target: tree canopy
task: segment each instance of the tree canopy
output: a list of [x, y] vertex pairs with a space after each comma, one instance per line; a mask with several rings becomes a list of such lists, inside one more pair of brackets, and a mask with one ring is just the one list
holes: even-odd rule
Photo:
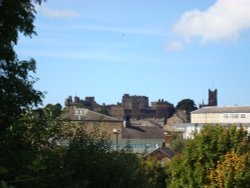
[[[17, 0], [1, 0], [0, 3], [0, 55], [1, 63], [5, 62], [14, 61], [16, 58], [16, 54], [13, 47], [17, 44], [20, 32], [22, 35], [27, 36], [31, 37], [34, 33], [35, 35], [34, 27], [35, 11], [34, 3], [35, 1], [29, 0], [15, 1]], [[41, 0], [35, 0], [37, 1], [35, 2], [41, 3]]]
[[11, 0], [1, 0], [0, 3], [0, 107], [0, 133], [17, 120], [21, 113], [22, 113], [30, 107], [38, 105], [42, 102], [43, 93], [36, 90], [33, 86], [37, 79], [33, 77], [30, 73], [35, 73], [36, 67], [36, 63], [34, 59], [20, 61], [17, 56], [14, 50], [14, 45], [18, 44], [18, 39], [20, 34], [31, 37], [35, 33], [33, 24], [35, 17], [35, 9], [32, 0], [25, 0], [21, 1]]
[[188, 112], [189, 113], [192, 111], [196, 110], [197, 108], [193, 100], [191, 99], [184, 99], [180, 101], [179, 101], [176, 106], [176, 110], [184, 110]]
[[51, 112], [54, 118], [55, 117], [59, 117], [61, 115], [62, 111], [62, 105], [59, 103], [54, 104], [56, 105], [51, 104], [47, 104], [45, 107], [45, 110], [47, 110]]
[[[223, 181], [225, 186], [227, 184], [224, 182], [236, 181], [236, 179], [238, 184], [243, 185], [245, 181], [250, 181], [249, 177], [250, 161], [246, 163], [245, 158], [240, 156], [248, 155], [250, 151], [249, 142], [247, 138], [247, 133], [245, 130], [241, 129], [238, 130], [236, 127], [225, 128], [218, 126], [206, 126], [193, 140], [189, 140], [186, 144], [181, 156], [177, 157], [172, 161], [170, 162], [169, 167], [170, 178], [169, 183], [169, 187], [214, 187], [212, 186], [219, 182], [214, 181], [216, 178], [221, 176], [221, 169], [225, 174], [229, 174], [227, 171], [232, 167], [227, 165], [228, 161], [231, 161], [232, 157], [227, 155], [234, 152], [238, 158], [242, 159], [242, 165], [247, 165], [247, 171], [238, 178], [231, 177], [234, 175], [224, 177]], [[235, 168], [241, 165], [237, 165], [233, 167]]]

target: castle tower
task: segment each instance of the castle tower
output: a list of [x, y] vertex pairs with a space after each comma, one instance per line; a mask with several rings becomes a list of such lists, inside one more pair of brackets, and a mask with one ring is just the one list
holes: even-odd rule
[[213, 91], [209, 89], [208, 96], [209, 94], [208, 105], [209, 106], [217, 106], [217, 89], [216, 89]]

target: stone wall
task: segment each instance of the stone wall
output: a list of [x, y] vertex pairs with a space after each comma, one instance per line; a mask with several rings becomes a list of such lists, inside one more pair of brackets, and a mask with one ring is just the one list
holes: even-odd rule
[[[95, 132], [97, 130], [101, 131], [99, 132], [105, 134], [112, 140], [116, 139], [116, 136], [113, 132], [114, 129], [122, 129], [123, 123], [122, 121], [112, 122], [94, 121], [70, 121], [70, 123], [80, 127], [87, 131], [88, 133]], [[121, 137], [121, 135], [117, 135], [119, 136], [120, 139]]]

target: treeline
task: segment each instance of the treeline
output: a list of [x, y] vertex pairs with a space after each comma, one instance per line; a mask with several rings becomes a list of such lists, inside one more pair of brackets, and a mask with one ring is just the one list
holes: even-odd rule
[[65, 187], [69, 188], [74, 187], [119, 187], [123, 188], [134, 187], [160, 187], [166, 187], [165, 179], [166, 173], [163, 172], [163, 167], [155, 161], [151, 160], [144, 160], [136, 155], [127, 150], [117, 152], [111, 149], [111, 142], [105, 135], [101, 134], [96, 129], [93, 133], [85, 132], [80, 126], [70, 125], [55, 118], [45, 111], [41, 119], [41, 112], [39, 113], [30, 111], [25, 114], [14, 124], [9, 127], [0, 138], [0, 173], [1, 187], [58, 187]]
[[173, 158], [173, 160], [166, 164], [162, 164], [149, 157], [149, 158], [138, 156], [130, 152], [129, 148], [126, 150], [116, 151], [112, 150], [110, 141], [108, 137], [97, 130], [91, 132], [87, 132], [79, 126], [66, 123], [54, 117], [52, 113], [45, 108], [42, 114], [32, 111], [28, 111], [24, 114], [13, 124], [2, 133], [0, 139], [0, 175], [1, 187], [39, 187], [43, 188], [48, 187], [102, 187], [131, 188], [135, 187], [142, 188], [146, 187], [150, 188], [183, 187], [208, 187], [212, 188], [219, 187], [236, 187], [245, 188], [249, 187], [250, 177], [250, 149], [249, 138], [246, 130], [232, 126], [228, 128], [224, 128], [220, 126], [207, 126], [192, 140], [187, 140], [181, 153]]

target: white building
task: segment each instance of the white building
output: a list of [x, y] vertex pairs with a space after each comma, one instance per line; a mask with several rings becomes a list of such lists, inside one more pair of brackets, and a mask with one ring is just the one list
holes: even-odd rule
[[226, 127], [233, 125], [235, 125], [238, 127], [244, 127], [248, 132], [250, 135], [250, 106], [240, 106], [222, 107], [218, 107], [214, 106], [212, 107], [204, 107], [195, 111], [191, 112], [191, 123], [181, 124], [179, 124], [175, 125], [175, 127], [176, 131], [183, 132], [183, 138], [186, 139], [191, 139], [193, 138], [195, 134], [199, 133], [203, 126], [208, 125], [220, 125]]
[[175, 124], [175, 131], [178, 132], [182, 133], [183, 135], [183, 139], [193, 139], [195, 134], [199, 133], [203, 125], [204, 124], [197, 124], [187, 123], [184, 123], [180, 124]]
[[219, 124], [241, 124], [250, 123], [250, 106], [232, 106], [228, 107], [204, 107], [195, 111], [191, 112], [191, 123], [197, 123], [208, 124], [212, 123]]

